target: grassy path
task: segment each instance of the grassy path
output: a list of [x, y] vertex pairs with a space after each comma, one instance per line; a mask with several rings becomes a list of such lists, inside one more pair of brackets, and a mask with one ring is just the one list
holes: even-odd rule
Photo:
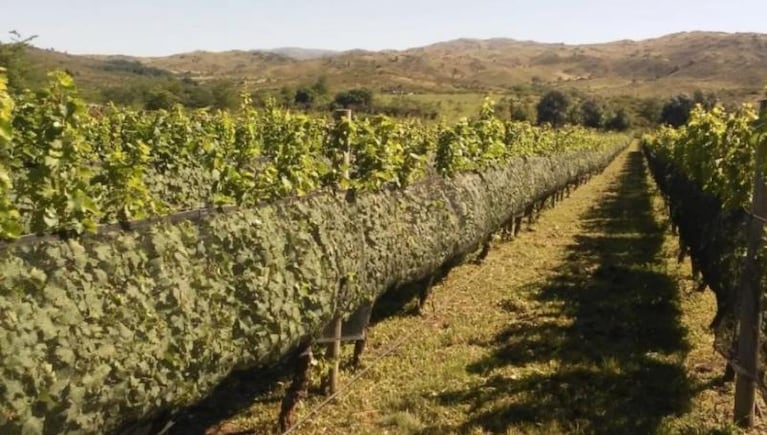
[[[675, 241], [669, 236], [662, 209], [639, 152], [633, 149], [621, 155], [607, 170], [553, 209], [546, 211], [535, 225], [510, 243], [497, 244], [482, 265], [467, 265], [454, 269], [443, 283], [435, 288], [431, 306], [423, 317], [402, 313], [379, 322], [371, 330], [367, 362], [406, 332], [416, 330], [414, 339], [374, 367], [346, 394], [297, 431], [302, 434], [457, 433], [595, 433], [613, 434], [676, 433], [726, 433], [730, 416], [731, 386], [716, 383], [724, 364], [713, 354], [710, 336], [705, 328], [715, 312], [711, 294], [692, 293], [687, 268], [674, 262]], [[209, 433], [272, 433], [283, 385], [277, 386], [235, 417], [210, 429]], [[323, 399], [315, 396], [305, 404], [302, 414]]]

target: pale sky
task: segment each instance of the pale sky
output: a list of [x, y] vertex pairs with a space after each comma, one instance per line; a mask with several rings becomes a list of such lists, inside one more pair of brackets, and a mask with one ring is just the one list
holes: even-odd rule
[[553, 0], [385, 0], [112, 0], [0, 0], [0, 41], [9, 41], [8, 31], [16, 30], [25, 35], [39, 35], [33, 45], [75, 53], [148, 55], [162, 55], [195, 50], [215, 51], [293, 46], [333, 49], [403, 49], [461, 37], [478, 38], [504, 37], [545, 42], [587, 43], [626, 39], [643, 39], [680, 31], [698, 30], [767, 33], [767, 0], [738, 0], [722, 1], [700, 0], [593, 0], [575, 1]]

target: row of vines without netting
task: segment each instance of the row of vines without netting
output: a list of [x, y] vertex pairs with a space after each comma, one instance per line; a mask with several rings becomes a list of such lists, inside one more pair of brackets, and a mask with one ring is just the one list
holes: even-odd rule
[[[127, 423], [155, 418], [206, 396], [231, 370], [274, 362], [308, 337], [316, 337], [332, 318], [347, 315], [390, 288], [421, 281], [476, 248], [523, 211], [566, 186], [604, 167], [627, 142], [624, 136], [598, 134], [582, 129], [555, 130], [497, 120], [488, 103], [477, 118], [449, 127], [424, 125], [416, 121], [396, 122], [386, 118], [332, 121], [277, 110], [254, 111], [246, 99], [238, 112], [184, 111], [137, 112], [112, 107], [88, 108], [78, 97], [70, 76], [57, 72], [46, 89], [11, 97], [0, 78], [0, 238], [0, 311], [0, 390], [0, 433], [111, 432]], [[206, 210], [186, 220], [190, 209]]]
[[700, 291], [709, 288], [716, 294], [717, 312], [710, 326], [715, 334], [715, 349], [728, 360], [725, 378], [731, 380], [737, 375], [735, 422], [748, 426], [753, 424], [755, 384], [759, 386], [767, 399], [766, 377], [767, 347], [759, 342], [759, 336], [767, 325], [759, 321], [763, 317], [761, 300], [764, 296], [766, 287], [765, 248], [761, 229], [767, 198], [764, 194], [763, 174], [765, 169], [764, 154], [767, 138], [767, 105], [763, 102], [760, 117], [752, 106], [744, 105], [738, 110], [728, 112], [719, 105], [708, 111], [699, 106], [692, 111], [688, 124], [678, 129], [664, 127], [654, 134], [643, 137], [643, 146], [652, 173], [668, 205], [671, 219], [680, 239], [680, 262], [689, 254], [692, 262], [692, 270]]

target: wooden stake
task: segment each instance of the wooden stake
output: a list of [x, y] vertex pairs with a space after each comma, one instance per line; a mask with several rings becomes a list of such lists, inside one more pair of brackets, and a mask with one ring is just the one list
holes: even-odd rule
[[[759, 348], [761, 300], [761, 291], [760, 284], [761, 272], [758, 267], [757, 258], [764, 231], [763, 225], [760, 219], [752, 217], [749, 224], [747, 236], [747, 254], [743, 270], [740, 292], [739, 328], [737, 361], [742, 367], [745, 373], [738, 372], [736, 378], [734, 417], [735, 423], [744, 428], [751, 428], [754, 423], [754, 416]], [[765, 141], [761, 140], [757, 145], [755, 161], [756, 165], [753, 190], [752, 214], [762, 217], [767, 216], [767, 198], [765, 194], [764, 175], [762, 169], [765, 157]], [[760, 115], [760, 121], [767, 122], [767, 100], [762, 100]]]
[[516, 238], [518, 236], [522, 226], [523, 220], [523, 216], [521, 215], [514, 218], [513, 236]]
[[425, 310], [425, 306], [428, 299], [431, 293], [431, 292], [435, 277], [435, 275], [432, 275], [427, 278], [423, 284], [423, 286], [420, 291], [419, 296], [418, 311], [419, 315], [423, 315]]
[[525, 212], [528, 219], [528, 227], [529, 227], [533, 224], [534, 212], [534, 205], [530, 205], [526, 210], [526, 212]]
[[294, 418], [294, 412], [297, 405], [300, 401], [307, 399], [310, 379], [310, 370], [312, 361], [311, 344], [309, 340], [300, 345], [296, 352], [293, 379], [281, 404], [281, 409], [278, 421], [281, 432], [285, 432], [295, 423]]
[[367, 329], [365, 332], [365, 338], [355, 341], [354, 351], [352, 359], [352, 366], [355, 370], [359, 368], [361, 364], [361, 357], [365, 349], [366, 345], [367, 337]]
[[[326, 355], [331, 362], [331, 368], [328, 376], [327, 389], [327, 393], [331, 395], [337, 393], [340, 368], [341, 342], [343, 321], [341, 315], [336, 315], [332, 321], [334, 341], [328, 344]], [[345, 119], [352, 120], [352, 111], [348, 109], [337, 109], [334, 113], [337, 120]], [[349, 166], [351, 162], [351, 149], [347, 149], [344, 153], [344, 163], [347, 168], [344, 173], [344, 177], [348, 180], [350, 179]]]
[[334, 341], [328, 344], [326, 356], [331, 362], [331, 367], [328, 377], [327, 392], [330, 395], [337, 393], [340, 367], [341, 339], [342, 335], [342, 317], [337, 315], [333, 320]]
[[493, 239], [492, 233], [485, 241], [483, 244], [482, 250], [481, 251], [478, 255], [475, 261], [475, 264], [480, 264], [485, 260], [489, 253], [491, 249], [492, 245], [492, 237]]

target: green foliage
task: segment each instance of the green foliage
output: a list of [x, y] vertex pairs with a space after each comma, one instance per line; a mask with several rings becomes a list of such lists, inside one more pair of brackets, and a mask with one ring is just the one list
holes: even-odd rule
[[[110, 103], [117, 104], [123, 106], [144, 106], [143, 100], [145, 92], [143, 88], [134, 86], [122, 85], [120, 86], [105, 87], [100, 90], [100, 96], [101, 100]], [[196, 102], [191, 103], [195, 104]]]
[[318, 164], [314, 157], [319, 151], [321, 146], [322, 128], [313, 120], [303, 115], [294, 115], [282, 111], [275, 107], [268, 107], [261, 121], [263, 128], [261, 134], [263, 146], [262, 151], [268, 162], [255, 177], [255, 196], [253, 203], [260, 201], [307, 194], [319, 187], [322, 173]]
[[605, 117], [604, 108], [595, 99], [586, 99], [580, 105], [580, 112], [582, 123], [585, 127], [593, 128], [597, 129], [602, 128], [605, 123]]
[[492, 103], [486, 101], [478, 118], [473, 120], [463, 119], [455, 127], [442, 129], [439, 134], [435, 160], [436, 169], [443, 175], [452, 175], [461, 171], [481, 169], [493, 165], [506, 162], [513, 157], [521, 156], [550, 155], [567, 151], [590, 150], [626, 141], [621, 135], [605, 135], [577, 127], [555, 129], [548, 127], [534, 127], [528, 123], [510, 122], [502, 122], [494, 116]]
[[8, 157], [10, 153], [8, 149], [12, 139], [13, 133], [11, 122], [13, 107], [13, 101], [7, 93], [7, 83], [4, 75], [4, 71], [0, 68], [0, 240], [5, 239], [11, 239], [19, 236], [22, 230], [19, 220], [19, 213], [13, 205], [11, 197], [12, 188], [12, 184], [10, 176], [2, 162]]
[[150, 71], [144, 71], [137, 67], [133, 69], [131, 61], [118, 67], [138, 77], [117, 86], [100, 87], [97, 100], [106, 103], [112, 103], [124, 106], [143, 108], [147, 110], [169, 110], [178, 104], [194, 109], [205, 108], [236, 110], [240, 102], [238, 85], [229, 80], [218, 80], [206, 82], [199, 82], [187, 77], [179, 79], [172, 75], [155, 73]]
[[320, 96], [324, 96], [328, 94], [329, 90], [327, 83], [327, 76], [320, 76], [317, 80], [311, 87], [311, 91], [316, 95]]
[[479, 117], [473, 120], [463, 119], [453, 128], [444, 129], [439, 135], [436, 158], [437, 170], [444, 175], [453, 175], [458, 171], [474, 170], [505, 161], [509, 155], [505, 141], [508, 137], [506, 133], [506, 127], [503, 122], [494, 116], [494, 105], [490, 100], [486, 100], [481, 109]]
[[361, 111], [369, 110], [372, 106], [373, 102], [373, 93], [370, 89], [363, 88], [353, 89], [336, 94], [334, 100], [334, 104], [339, 107], [345, 108], [349, 108]]
[[505, 131], [503, 122], [494, 117], [494, 108], [490, 101], [486, 100], [481, 110], [479, 118], [471, 121], [464, 118], [454, 127], [443, 129], [439, 135], [436, 157], [436, 167], [441, 174], [451, 176], [460, 171], [478, 169], [489, 163], [503, 159], [506, 151], [505, 136]]
[[81, 129], [85, 110], [83, 102], [77, 98], [72, 77], [62, 72], [50, 74], [51, 84], [33, 97], [28, 92], [20, 99], [19, 108], [13, 119], [13, 127], [18, 133], [14, 138], [15, 153], [24, 155], [26, 171], [19, 181], [18, 195], [26, 200], [20, 208], [29, 215], [31, 231], [39, 234], [52, 232], [77, 234], [94, 229], [100, 212], [89, 192], [90, 178], [92, 174], [92, 150]]
[[[435, 129], [416, 122], [398, 122], [384, 117], [334, 122], [286, 112], [269, 103], [265, 111], [254, 110], [251, 99], [244, 95], [238, 112], [175, 109], [140, 112], [108, 106], [88, 113], [76, 94], [70, 76], [58, 72], [42, 92], [24, 94], [14, 102], [0, 89], [0, 147], [9, 177], [0, 176], [0, 223], [4, 239], [17, 236], [19, 219], [31, 232], [78, 234], [102, 222], [123, 222], [164, 212], [235, 203], [239, 208], [192, 222], [154, 224], [131, 231], [104, 231], [93, 237], [45, 238], [34, 244], [11, 244], [0, 247], [0, 311], [0, 352], [0, 433], [114, 432], [124, 422], [140, 420], [162, 410], [187, 405], [202, 397], [233, 369], [276, 361], [300, 339], [317, 333], [335, 313], [345, 314], [392, 286], [419, 280], [449, 259], [469, 251], [519, 209], [542, 194], [563, 186], [574, 177], [603, 167], [623, 144], [624, 137], [584, 135], [577, 129], [549, 130], [497, 120], [488, 101], [477, 118], [450, 129], [451, 139], [440, 152]], [[443, 158], [448, 178], [422, 178], [433, 173], [432, 160], [447, 150], [457, 157]], [[324, 187], [359, 190], [353, 199]]]
[[719, 104], [708, 111], [698, 104], [691, 112], [688, 124], [678, 130], [663, 126], [656, 134], [643, 137], [643, 143], [656, 155], [663, 160], [672, 162], [692, 180], [700, 185], [704, 190], [717, 196], [726, 208], [738, 208], [747, 207], [751, 200], [751, 185], [755, 164], [754, 160], [756, 143], [760, 140], [759, 131], [755, 127], [756, 113], [753, 107], [746, 105], [733, 112], [728, 112]]
[[144, 107], [147, 110], [169, 110], [179, 103], [179, 97], [167, 89], [157, 89], [150, 92], [146, 100]]
[[571, 104], [570, 99], [567, 95], [559, 91], [554, 90], [543, 95], [537, 106], [537, 120], [538, 124], [549, 124], [554, 127], [561, 127], [567, 122]]
[[219, 80], [214, 82], [210, 86], [210, 90], [212, 101], [211, 107], [217, 109], [233, 109], [237, 108], [240, 102], [240, 92], [234, 82], [226, 80]]
[[[284, 102], [302, 109], [307, 110], [314, 107], [323, 106], [328, 103], [328, 91], [327, 78], [324, 76], [320, 76], [313, 84], [300, 86], [293, 92], [292, 98], [289, 102], [287, 96], [283, 97]], [[290, 90], [286, 88], [284, 92], [289, 92]]]
[[692, 97], [685, 95], [679, 95], [671, 98], [662, 108], [660, 118], [660, 123], [674, 127], [679, 127], [685, 125], [689, 121], [691, 112], [696, 105], [700, 105], [707, 110], [713, 109], [717, 102], [717, 97], [713, 94], [707, 94], [701, 91], [696, 91]]
[[354, 140], [357, 130], [356, 124], [351, 117], [343, 117], [335, 122], [330, 128], [327, 138], [323, 147], [323, 154], [329, 163], [329, 167], [324, 175], [323, 180], [324, 184], [334, 188], [347, 189], [352, 188], [350, 176], [351, 166], [351, 154]]
[[136, 421], [161, 411], [191, 404], [211, 391], [232, 369], [274, 362], [306, 335], [316, 335], [335, 313], [349, 314], [363, 301], [377, 296], [392, 286], [420, 279], [452, 257], [469, 251], [506, 220], [512, 211], [577, 176], [604, 167], [618, 148], [604, 148], [599, 151], [520, 160], [479, 174], [470, 173], [435, 183], [417, 184], [400, 193], [362, 191], [353, 201], [329, 192], [212, 216], [196, 223], [158, 224], [140, 230], [67, 240], [47, 240], [37, 244], [6, 247], [0, 251], [0, 311], [11, 314], [0, 319], [0, 433], [16, 433], [26, 427], [36, 433], [114, 433], [122, 423]]
[[440, 101], [426, 101], [406, 95], [395, 95], [387, 99], [380, 98], [375, 104], [371, 111], [377, 114], [389, 116], [397, 118], [403, 118], [423, 120], [436, 120], [440, 113], [442, 107]]
[[359, 122], [351, 132], [351, 169], [352, 187], [363, 190], [377, 190], [386, 185], [390, 185], [401, 188], [410, 184], [425, 173], [429, 152], [430, 135], [419, 122], [399, 123], [385, 117], [380, 116]]
[[609, 130], [620, 131], [625, 131], [630, 128], [632, 123], [628, 113], [625, 109], [619, 109], [616, 113], [611, 116], [605, 123], [604, 127]]
[[655, 125], [660, 121], [663, 108], [663, 104], [658, 98], [644, 98], [639, 104], [637, 113], [644, 120], [646, 124]]
[[145, 65], [136, 60], [122, 59], [116, 58], [118, 59], [107, 59], [101, 67], [104, 71], [119, 72], [125, 72], [138, 75], [157, 77], [169, 77], [172, 75], [169, 71]]
[[40, 78], [38, 72], [30, 63], [27, 59], [27, 51], [30, 42], [36, 38], [36, 36], [25, 37], [15, 31], [10, 31], [11, 38], [9, 42], [4, 42], [0, 41], [0, 68], [4, 68], [7, 81], [7, 87], [12, 93], [17, 94], [30, 87], [34, 83], [38, 82]]
[[512, 121], [525, 122], [535, 122], [535, 115], [533, 110], [522, 102], [513, 102], [510, 111], [510, 118]]
[[692, 110], [694, 103], [687, 95], [680, 95], [674, 97], [663, 106], [660, 117], [660, 123], [674, 127], [680, 127], [688, 122], [690, 111]]
[[213, 93], [210, 86], [199, 84], [189, 79], [189, 82], [185, 81], [186, 87], [182, 101], [184, 106], [197, 109], [201, 108], [212, 107], [215, 103]]
[[296, 90], [293, 102], [297, 105], [306, 109], [311, 107], [315, 100], [315, 93], [313, 89], [304, 87]]
[[[756, 155], [767, 146], [767, 112], [760, 113], [758, 120], [753, 106], [747, 105], [729, 111], [718, 104], [709, 110], [698, 104], [692, 111], [687, 125], [677, 130], [665, 127], [655, 134], [644, 138], [645, 150], [654, 176], [670, 205], [671, 217], [706, 285], [716, 294], [717, 312], [711, 327], [717, 337], [713, 345], [719, 353], [726, 354], [731, 351], [737, 336], [740, 286], [744, 278], [743, 260], [748, 252], [749, 228], [752, 218], [747, 211], [752, 207], [752, 189], [756, 167]], [[757, 257], [758, 282], [765, 283], [764, 244], [760, 242]], [[762, 344], [760, 350], [760, 364], [764, 363], [766, 347]], [[758, 381], [763, 384], [765, 377], [760, 370]]]
[[150, 192], [144, 181], [145, 175], [145, 168], [150, 156], [150, 148], [141, 142], [116, 147], [104, 157], [104, 161], [100, 174], [92, 181], [107, 186], [114, 186], [107, 190], [102, 200], [104, 217], [108, 221], [128, 222], [132, 220], [142, 219], [157, 213], [160, 206]]
[[[62, 203], [66, 195], [54, 200], [42, 186], [59, 176], [54, 171], [40, 172], [44, 162], [47, 125], [60, 121], [54, 116], [60, 108], [48, 92], [24, 96], [13, 115], [18, 146], [9, 147], [8, 156], [13, 187], [8, 195], [16, 200], [26, 232], [79, 232], [98, 223], [126, 222], [163, 213], [222, 205], [252, 206], [262, 202], [303, 195], [327, 187], [338, 189], [377, 190], [386, 187], [401, 188], [418, 181], [434, 168], [446, 175], [502, 164], [515, 156], [549, 155], [560, 152], [592, 149], [604, 141], [606, 146], [624, 139], [617, 136], [601, 136], [575, 129], [558, 131], [497, 119], [492, 102], [486, 101], [478, 117], [441, 130], [415, 121], [396, 121], [382, 116], [347, 119], [331, 123], [324, 119], [286, 112], [267, 100], [264, 110], [255, 110], [250, 95], [242, 94], [239, 111], [188, 110], [178, 107], [143, 112], [112, 106], [95, 108], [86, 114], [69, 83], [63, 96], [76, 110], [58, 124], [67, 127], [61, 132], [78, 152], [67, 154], [66, 168], [80, 171], [67, 176], [72, 185], [64, 189], [73, 196], [67, 204], [77, 204], [88, 199], [81, 223], [66, 206], [53, 207], [48, 203]], [[60, 89], [62, 84], [52, 83], [51, 89]]]

